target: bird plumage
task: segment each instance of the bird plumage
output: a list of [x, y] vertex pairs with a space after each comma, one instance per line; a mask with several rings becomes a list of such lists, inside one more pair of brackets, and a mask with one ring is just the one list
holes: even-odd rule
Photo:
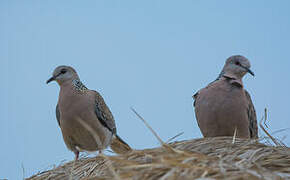
[[[88, 89], [80, 80], [76, 72], [73, 68], [66, 66], [60, 66], [54, 71], [52, 79], [57, 81], [60, 86], [60, 90], [58, 102], [56, 108], [56, 117], [62, 132], [64, 141], [68, 148], [76, 154], [76, 160], [80, 151], [101, 151], [111, 145], [112, 141], [122, 141], [118, 144], [119, 147], [123, 145], [129, 151], [131, 150], [130, 146], [121, 139], [117, 134], [114, 118], [112, 114], [101, 95], [96, 91]], [[118, 146], [113, 148], [118, 150]], [[63, 75], [65, 77], [58, 77]]]
[[194, 96], [194, 103], [196, 118], [202, 133], [204, 137], [225, 136], [233, 136], [236, 129], [237, 131], [237, 136], [244, 138], [258, 138], [257, 122], [255, 109], [249, 94], [244, 88], [242, 78], [247, 72], [254, 74], [250, 69], [250, 63], [244, 56], [231, 56], [227, 60], [223, 69], [217, 79], [204, 88], [198, 91]]

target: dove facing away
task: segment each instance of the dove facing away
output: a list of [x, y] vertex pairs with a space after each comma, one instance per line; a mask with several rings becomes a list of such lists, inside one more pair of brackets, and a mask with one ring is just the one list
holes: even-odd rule
[[254, 76], [254, 74], [250, 69], [250, 63], [248, 59], [239, 55], [228, 57], [220, 74], [217, 79], [204, 88], [200, 90], [193, 96], [194, 100], [195, 113], [198, 125], [204, 137], [229, 136], [233, 136], [236, 131], [236, 137], [245, 138], [258, 138], [258, 134], [257, 121], [255, 109], [249, 94], [244, 88], [242, 80], [243, 76], [248, 73]]
[[129, 145], [122, 140], [117, 134], [115, 122], [112, 114], [101, 95], [96, 91], [88, 89], [81, 81], [76, 71], [71, 66], [58, 66], [54, 71], [52, 77], [47, 82], [47, 84], [54, 80], [60, 85], [60, 89], [57, 106], [56, 107], [56, 117], [62, 133], [64, 141], [68, 149], [75, 153], [75, 159], [78, 159], [80, 151], [97, 151], [101, 152], [110, 145], [113, 151], [119, 154], [128, 152], [132, 150]]

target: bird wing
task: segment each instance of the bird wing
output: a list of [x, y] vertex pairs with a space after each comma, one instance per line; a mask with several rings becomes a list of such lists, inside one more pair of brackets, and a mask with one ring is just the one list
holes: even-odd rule
[[195, 93], [192, 97], [194, 101], [193, 105], [195, 108], [197, 98], [201, 91], [204, 89], [208, 88], [213, 85], [219, 80], [220, 80], [220, 76], [221, 78], [223, 74], [221, 73], [218, 77], [218, 78], [213, 81], [206, 86], [205, 88], [201, 89]]
[[58, 103], [56, 106], [56, 117], [59, 125], [60, 127], [60, 112], [58, 107]]
[[199, 93], [199, 91], [197, 92], [192, 96], [193, 100], [194, 100], [193, 105], [195, 108], [196, 102], [196, 100]]
[[253, 104], [249, 93], [245, 90], [246, 97], [249, 104], [248, 105], [248, 114], [249, 124], [250, 138], [258, 138], [258, 132], [257, 121], [256, 112]]
[[95, 100], [95, 112], [99, 121], [100, 121], [102, 125], [109, 129], [113, 134], [116, 134], [116, 128], [114, 118], [111, 112], [105, 103], [105, 102], [101, 95], [96, 91], [94, 91], [96, 95]]

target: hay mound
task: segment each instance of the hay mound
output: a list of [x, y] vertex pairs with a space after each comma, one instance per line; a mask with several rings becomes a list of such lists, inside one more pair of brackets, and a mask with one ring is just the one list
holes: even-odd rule
[[128, 180], [126, 179], [141, 180], [151, 180], [155, 179], [168, 180], [178, 179], [183, 180], [202, 179], [206, 180], [219, 179], [290, 179], [290, 148], [268, 146], [257, 142], [238, 139], [232, 145], [232, 138], [228, 137], [218, 137], [216, 138], [208, 138], [191, 140], [171, 143], [169, 148], [165, 146], [153, 149], [137, 150], [124, 155], [102, 157], [98, 156], [94, 158], [84, 158], [74, 162], [72, 161], [48, 171], [42, 172], [27, 179], [32, 180], [42, 180], [53, 179], [57, 180], [70, 179], [83, 179], [90, 180], [113, 179]]

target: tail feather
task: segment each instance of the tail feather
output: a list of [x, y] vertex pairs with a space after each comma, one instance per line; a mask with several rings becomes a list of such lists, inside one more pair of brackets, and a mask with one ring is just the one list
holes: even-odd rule
[[129, 152], [132, 151], [132, 148], [123, 140], [117, 135], [116, 134], [113, 138], [110, 146], [113, 151], [118, 154], [124, 154]]

